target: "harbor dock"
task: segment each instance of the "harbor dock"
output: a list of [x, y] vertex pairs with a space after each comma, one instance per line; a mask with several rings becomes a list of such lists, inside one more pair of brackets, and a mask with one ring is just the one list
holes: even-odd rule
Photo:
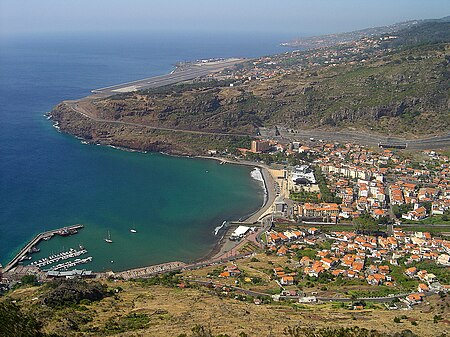
[[51, 230], [40, 233], [33, 238], [3, 269], [3, 272], [7, 272], [14, 268], [29, 252], [32, 248], [36, 246], [41, 240], [47, 240], [56, 234], [64, 236], [74, 234], [80, 229], [81, 229], [85, 226], [77, 223], [76, 225], [64, 227], [59, 229]]

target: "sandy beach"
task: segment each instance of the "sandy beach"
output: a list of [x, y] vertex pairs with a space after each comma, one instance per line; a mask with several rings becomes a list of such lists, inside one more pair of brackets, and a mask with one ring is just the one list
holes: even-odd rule
[[[276, 187], [276, 176], [272, 175], [272, 171], [265, 165], [249, 161], [233, 161], [228, 159], [217, 157], [198, 157], [205, 159], [214, 159], [224, 163], [242, 165], [259, 168], [263, 177], [266, 196], [264, 204], [257, 210], [240, 221], [240, 223], [246, 224], [248, 225], [255, 224], [268, 215], [272, 213], [273, 206], [277, 196]], [[212, 251], [202, 258], [197, 261], [197, 263], [210, 261], [211, 262], [215, 261], [238, 254], [239, 248], [249, 241], [259, 245], [256, 239], [257, 235], [263, 230], [264, 225], [257, 230], [257, 232], [250, 235], [240, 241], [232, 241], [228, 239], [231, 234], [234, 230], [236, 226], [230, 226], [223, 232], [220, 240], [216, 244]]]
[[210, 159], [217, 160], [217, 161], [230, 164], [248, 166], [258, 168], [261, 170], [262, 176], [264, 181], [265, 191], [267, 195], [265, 202], [259, 209], [242, 220], [242, 222], [255, 223], [266, 214], [271, 211], [276, 198], [276, 177], [271, 174], [271, 170], [264, 164], [248, 161], [234, 161], [229, 159], [218, 157], [198, 156], [195, 158]]

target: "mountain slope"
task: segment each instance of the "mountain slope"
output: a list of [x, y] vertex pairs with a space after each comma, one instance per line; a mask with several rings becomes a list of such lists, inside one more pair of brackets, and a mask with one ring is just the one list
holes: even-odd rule
[[[92, 141], [146, 150], [173, 152], [175, 147], [181, 149], [181, 153], [200, 153], [207, 149], [206, 144], [219, 148], [225, 148], [230, 145], [230, 140], [236, 144], [246, 135], [255, 136], [259, 127], [279, 125], [291, 128], [332, 130], [355, 129], [408, 138], [441, 134], [450, 131], [450, 29], [445, 28], [450, 24], [444, 20], [428, 22], [400, 31], [395, 39], [388, 39], [385, 46], [360, 48], [355, 57], [332, 63], [311, 63], [307, 58], [317, 52], [312, 51], [307, 54], [291, 54], [296, 58], [304, 58], [306, 66], [286, 68], [275, 63], [276, 74], [263, 80], [242, 80], [235, 83], [234, 77], [228, 76], [228, 80], [217, 80], [194, 83], [186, 83], [137, 92], [122, 94], [103, 99], [86, 99], [78, 102], [84, 111], [78, 111], [64, 104], [57, 106], [51, 113], [52, 119], [59, 123], [61, 130]], [[241, 71], [244, 75], [252, 72], [252, 61]], [[337, 49], [324, 49], [318, 52], [332, 55]], [[211, 137], [216, 141], [207, 143]]]
[[[334, 67], [324, 67], [303, 72], [295, 72], [261, 82], [253, 82], [237, 87], [221, 86], [197, 88], [185, 86], [181, 89], [165, 90], [133, 93], [94, 102], [91, 108], [101, 118], [172, 128], [218, 132], [253, 134], [258, 126], [283, 125], [293, 128], [348, 127], [374, 128], [382, 133], [412, 134], [419, 135], [439, 133], [450, 129], [449, 95], [450, 85], [450, 45], [427, 45], [373, 59], [363, 65], [342, 65]], [[412, 125], [418, 124], [420, 128], [411, 129]]]

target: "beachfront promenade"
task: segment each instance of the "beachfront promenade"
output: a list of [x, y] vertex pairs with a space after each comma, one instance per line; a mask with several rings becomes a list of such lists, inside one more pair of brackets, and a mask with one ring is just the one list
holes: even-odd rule
[[268, 228], [258, 228], [255, 232], [250, 234], [244, 238], [237, 244], [233, 242], [233, 245], [227, 249], [227, 245], [222, 243], [219, 252], [213, 256], [197, 263], [187, 264], [179, 261], [166, 263], [145, 267], [133, 269], [115, 273], [99, 274], [98, 277], [108, 276], [112, 276], [115, 278], [122, 278], [126, 280], [136, 278], [144, 278], [153, 276], [164, 273], [176, 271], [191, 270], [197, 269], [211, 265], [224, 263], [251, 256], [253, 252], [240, 253], [241, 249], [245, 247], [249, 242], [259, 247], [262, 247], [258, 239], [261, 233]]
[[121, 272], [114, 273], [114, 277], [118, 278], [122, 278], [126, 280], [134, 278], [141, 278], [150, 276], [162, 273], [179, 270], [186, 266], [186, 263], [178, 261], [172, 262], [155, 265], [123, 271]]
[[29, 252], [31, 248], [35, 246], [42, 240], [51, 237], [56, 234], [60, 233], [62, 231], [72, 231], [76, 232], [79, 229], [83, 228], [83, 225], [79, 224], [75, 225], [62, 228], [51, 230], [37, 234], [25, 247], [20, 250], [18, 254], [3, 268], [3, 272], [8, 272], [18, 264], [25, 255]]
[[187, 264], [179, 261], [175, 262], [171, 262], [139, 268], [124, 271], [115, 273], [100, 273], [96, 276], [100, 278], [111, 276], [115, 278], [121, 278], [125, 280], [140, 278], [146, 278], [170, 272], [188, 270], [192, 270], [197, 269], [211, 265], [219, 264], [228, 262], [247, 257], [253, 254], [251, 253], [245, 253], [234, 255], [224, 254], [223, 256], [200, 262], [192, 264]]

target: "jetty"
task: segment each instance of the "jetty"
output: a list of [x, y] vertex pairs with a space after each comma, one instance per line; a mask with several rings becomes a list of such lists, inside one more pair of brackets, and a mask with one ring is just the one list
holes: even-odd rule
[[8, 272], [13, 268], [21, 261], [22, 261], [32, 248], [36, 246], [41, 240], [47, 240], [54, 236], [55, 234], [64, 236], [74, 234], [76, 234], [78, 230], [83, 228], [85, 225], [77, 224], [72, 226], [67, 226], [65, 227], [47, 231], [37, 234], [10, 262], [3, 268], [3, 272]]

